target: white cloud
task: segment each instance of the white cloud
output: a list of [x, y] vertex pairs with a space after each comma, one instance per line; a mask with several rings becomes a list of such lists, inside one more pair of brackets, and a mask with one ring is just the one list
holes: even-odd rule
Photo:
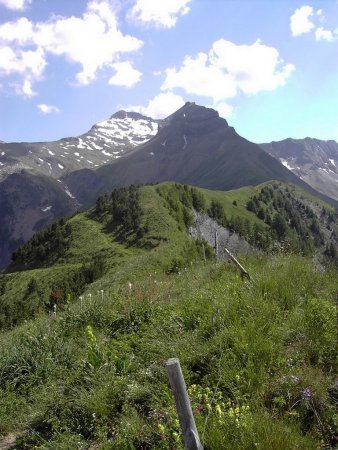
[[72, 17], [64, 19], [58, 19], [54, 23], [38, 24], [35, 41], [49, 52], [58, 55], [62, 55], [72, 62], [78, 63], [82, 66], [82, 70], [75, 76], [79, 84], [88, 84], [96, 78], [98, 70], [107, 67], [111, 64], [122, 54], [137, 51], [142, 46], [143, 42], [136, 38], [128, 35], [124, 35], [118, 29], [117, 24], [117, 20], [113, 11], [107, 2], [92, 1], [88, 4], [87, 11], [82, 18]]
[[33, 29], [33, 24], [25, 17], [23, 17], [14, 22], [7, 22], [0, 26], [0, 40], [9, 43], [11, 42], [20, 45], [24, 45], [32, 39], [34, 34]]
[[111, 85], [122, 86], [130, 88], [139, 82], [141, 78], [142, 74], [141, 72], [133, 68], [130, 62], [126, 61], [128, 62], [124, 62], [116, 63], [112, 64], [113, 69], [116, 70], [116, 74], [110, 78], [108, 83]]
[[38, 104], [37, 107], [43, 114], [47, 114], [56, 113], [60, 112], [59, 108], [56, 107], [56, 106], [44, 104]]
[[310, 31], [314, 28], [314, 23], [310, 20], [314, 13], [313, 7], [305, 5], [295, 10], [294, 14], [290, 17], [290, 25], [291, 31], [293, 36], [298, 36], [302, 34], [306, 33]]
[[7, 74], [16, 73], [37, 78], [43, 73], [46, 63], [44, 56], [44, 52], [40, 49], [34, 50], [26, 50], [28, 51], [19, 50], [15, 52], [11, 47], [7, 46], [0, 46], [0, 74]]
[[222, 102], [224, 103], [220, 103], [210, 106], [214, 109], [217, 110], [220, 116], [227, 119], [228, 118], [232, 115], [233, 111], [233, 107], [231, 105], [227, 105], [229, 104]]
[[30, 3], [31, 5], [32, 0], [0, 0], [0, 5], [2, 5], [8, 8], [8, 9], [17, 10], [24, 10]]
[[146, 24], [153, 25], [157, 27], [171, 28], [175, 26], [179, 16], [187, 14], [190, 9], [188, 5], [191, 0], [137, 0], [127, 17], [141, 24]]
[[28, 98], [30, 98], [38, 94], [32, 89], [32, 84], [30, 80], [26, 79], [26, 81], [25, 79], [21, 88], [21, 92], [20, 92], [20, 88], [18, 92], [20, 93], [24, 96]]
[[298, 36], [302, 34], [307, 33], [313, 30], [315, 37], [317, 41], [324, 40], [328, 42], [334, 42], [337, 38], [337, 33], [327, 29], [321, 26], [317, 26], [317, 23], [325, 23], [326, 20], [322, 9], [315, 10], [310, 6], [306, 5], [297, 9], [291, 17], [290, 22], [290, 26], [293, 36]]
[[[5, 75], [16, 73], [21, 73], [24, 79], [29, 79], [31, 83], [39, 80], [43, 74], [49, 54], [64, 57], [67, 61], [80, 65], [81, 69], [76, 75], [77, 84], [83, 85], [88, 84], [97, 78], [99, 71], [103, 69], [109, 70], [117, 63], [122, 55], [139, 50], [144, 43], [135, 37], [123, 34], [118, 28], [117, 18], [109, 2], [104, 0], [93, 0], [88, 3], [85, 13], [80, 17], [56, 17], [46, 22], [33, 23], [26, 18], [21, 18], [13, 22], [8, 22], [0, 26], [0, 74]], [[136, 69], [133, 70], [134, 82], [136, 77]]]
[[209, 53], [200, 53], [194, 58], [188, 55], [179, 69], [171, 68], [166, 70], [166, 78], [161, 88], [163, 90], [171, 90], [179, 88], [190, 94], [212, 98], [215, 105], [235, 96], [241, 91], [246, 94], [255, 94], [262, 91], [271, 91], [284, 84], [295, 68], [293, 64], [284, 64], [275, 48], [266, 46], [258, 40], [251, 45], [237, 45], [229, 41], [221, 39], [214, 43]]
[[317, 41], [321, 40], [325, 40], [329, 42], [332, 42], [335, 38], [332, 31], [328, 30], [326, 30], [322, 27], [318, 27], [315, 32], [315, 36]]
[[161, 93], [149, 101], [147, 106], [130, 106], [125, 108], [126, 110], [131, 111], [135, 111], [155, 119], [161, 119], [167, 117], [173, 113], [185, 104], [184, 100], [181, 96], [174, 94], [170, 92], [164, 92], [166, 93]]

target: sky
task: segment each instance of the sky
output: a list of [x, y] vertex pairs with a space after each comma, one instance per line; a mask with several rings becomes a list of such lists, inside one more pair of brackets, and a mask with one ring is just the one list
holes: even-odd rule
[[256, 143], [307, 137], [338, 140], [338, 0], [71, 0], [0, 0], [0, 140], [7, 142], [25, 142], [48, 141], [81, 134], [89, 130], [93, 124], [106, 119], [120, 109], [136, 111], [153, 118], [164, 118], [178, 109], [187, 101], [214, 108], [243, 137]]

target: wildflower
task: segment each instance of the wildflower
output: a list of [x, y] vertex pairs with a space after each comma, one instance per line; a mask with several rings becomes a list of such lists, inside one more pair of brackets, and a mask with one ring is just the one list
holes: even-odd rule
[[203, 410], [203, 406], [201, 405], [200, 405], [196, 407], [194, 411], [195, 414], [197, 415], [201, 414]]
[[160, 433], [163, 434], [164, 434], [165, 430], [165, 428], [163, 424], [158, 424], [158, 428]]
[[291, 375], [290, 379], [291, 377], [291, 379], [294, 383], [298, 383], [300, 380], [300, 378], [299, 377], [295, 375]]
[[180, 439], [179, 433], [175, 432], [173, 432], [173, 435], [172, 433], [174, 441], [177, 443], [181, 440]]
[[311, 389], [307, 387], [302, 390], [302, 400], [306, 401], [310, 401], [312, 396]]
[[223, 412], [220, 406], [220, 405], [217, 404], [215, 408], [215, 411], [218, 416], [222, 416], [223, 414]]

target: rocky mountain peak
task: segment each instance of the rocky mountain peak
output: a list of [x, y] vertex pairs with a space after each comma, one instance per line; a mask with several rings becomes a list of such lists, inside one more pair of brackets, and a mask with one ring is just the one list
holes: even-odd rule
[[110, 117], [110, 119], [121, 119], [121, 120], [125, 119], [142, 120], [150, 120], [150, 121], [154, 120], [137, 112], [123, 110], [119, 110]]

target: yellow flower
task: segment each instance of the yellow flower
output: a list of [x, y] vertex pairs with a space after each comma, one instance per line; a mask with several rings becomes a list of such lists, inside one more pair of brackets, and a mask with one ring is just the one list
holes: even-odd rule
[[160, 433], [164, 433], [165, 432], [165, 428], [163, 424], [158, 424], [158, 428], [160, 432]]

